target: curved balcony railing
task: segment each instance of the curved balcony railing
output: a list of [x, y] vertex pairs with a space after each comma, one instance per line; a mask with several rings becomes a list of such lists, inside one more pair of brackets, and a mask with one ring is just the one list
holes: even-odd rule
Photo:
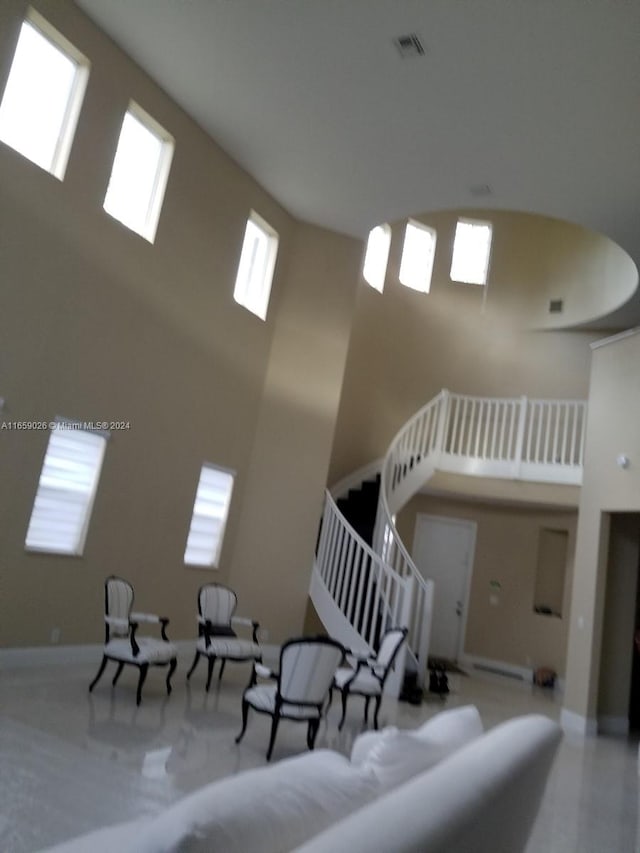
[[[373, 646], [376, 632], [392, 623], [408, 626], [408, 652], [422, 684], [426, 672], [433, 601], [433, 583], [421, 576], [395, 527], [395, 515], [437, 470], [470, 475], [573, 485], [581, 485], [587, 407], [585, 401], [514, 398], [485, 398], [454, 394], [444, 390], [409, 419], [393, 439], [382, 464], [380, 492], [373, 547], [369, 549], [342, 516], [328, 493], [312, 586], [312, 598], [327, 629], [326, 613], [331, 609], [335, 633], [353, 645]], [[337, 618], [349, 625], [348, 638], [337, 630]], [[369, 614], [371, 596], [375, 596], [374, 617]], [[366, 573], [361, 568], [365, 564], [372, 567]], [[320, 609], [316, 603], [325, 595]]]

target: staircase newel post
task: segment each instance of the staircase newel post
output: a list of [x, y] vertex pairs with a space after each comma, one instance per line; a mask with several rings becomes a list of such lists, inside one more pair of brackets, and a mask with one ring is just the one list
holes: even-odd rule
[[523, 454], [524, 436], [527, 416], [528, 402], [527, 397], [523, 395], [520, 399], [519, 410], [519, 414], [514, 455], [511, 466], [512, 470], [512, 478], [517, 479], [520, 477]]
[[448, 429], [448, 424], [450, 404], [450, 393], [448, 389], [442, 389], [440, 396], [441, 400], [439, 408], [436, 432], [434, 454], [434, 468], [440, 468], [442, 455], [445, 449], [445, 439]]
[[[384, 691], [387, 695], [398, 698], [404, 678], [409, 637], [408, 635], [407, 642], [403, 643], [397, 655], [393, 668], [386, 682]], [[409, 629], [411, 634], [411, 619], [413, 602], [414, 578], [411, 574], [401, 580], [396, 574], [396, 583], [400, 583], [402, 587], [402, 601], [398, 624]]]

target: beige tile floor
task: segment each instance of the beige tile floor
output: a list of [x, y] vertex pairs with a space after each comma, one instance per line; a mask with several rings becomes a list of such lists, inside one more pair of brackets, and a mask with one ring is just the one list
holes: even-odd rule
[[[247, 665], [228, 665], [221, 686], [215, 680], [208, 696], [204, 690], [204, 666], [187, 686], [184, 677], [189, 660], [181, 660], [170, 699], [165, 696], [162, 671], [149, 672], [140, 709], [135, 706], [135, 673], [125, 670], [116, 689], [110, 687], [109, 668], [91, 697], [86, 690], [96, 667], [82, 664], [36, 668], [4, 669], [0, 674], [0, 852], [5, 853], [30, 853], [95, 827], [154, 812], [204, 783], [263, 763], [268, 737], [268, 719], [252, 714], [244, 741], [237, 747], [233, 740], [240, 727], [240, 696], [248, 676]], [[631, 853], [637, 849], [637, 740], [625, 737], [578, 738], [566, 736], [560, 749], [527, 853]], [[443, 703], [437, 697], [417, 707], [385, 700], [380, 722], [410, 729], [445, 707], [475, 703], [487, 728], [515, 715], [537, 711], [557, 720], [561, 702], [550, 692], [497, 676], [451, 676], [451, 693]], [[338, 733], [339, 705], [336, 701], [319, 733], [317, 746], [334, 748], [348, 755], [354, 737], [362, 730], [362, 703], [352, 699], [343, 733]], [[305, 726], [282, 722], [276, 744], [273, 761], [305, 750]]]

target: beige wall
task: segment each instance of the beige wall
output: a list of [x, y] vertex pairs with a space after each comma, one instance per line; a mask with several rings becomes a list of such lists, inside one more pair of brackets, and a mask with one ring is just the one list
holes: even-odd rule
[[[577, 513], [573, 511], [503, 505], [420, 494], [412, 499], [398, 516], [397, 525], [404, 542], [410, 547], [413, 543], [417, 514], [425, 514], [470, 520], [477, 524], [475, 555], [472, 572], [464, 648], [465, 654], [522, 667], [548, 666], [564, 676], [568, 625], [568, 606], [571, 594], [573, 559]], [[568, 537], [568, 552], [563, 613], [562, 619], [535, 613], [533, 609], [539, 535], [542, 528], [567, 531]], [[501, 584], [498, 591], [490, 585], [493, 580]], [[496, 604], [491, 603], [492, 596], [498, 599]]]
[[[51, 0], [34, 4], [93, 63], [65, 180], [61, 183], [0, 143], [0, 393], [7, 401], [0, 420], [49, 420], [57, 414], [83, 420], [126, 420], [131, 428], [111, 435], [84, 555], [79, 558], [24, 553], [24, 538], [48, 436], [46, 432], [0, 431], [0, 644], [13, 647], [48, 644], [52, 628], [60, 627], [62, 644], [100, 641], [104, 576], [119, 573], [133, 581], [138, 606], [170, 615], [173, 638], [193, 637], [196, 590], [201, 583], [216, 580], [238, 582], [244, 592], [247, 573], [258, 571], [267, 593], [249, 597], [255, 613], [276, 636], [301, 624], [317, 520], [312, 518], [322, 499], [361, 249], [360, 243], [298, 224], [67, 0]], [[122, 116], [132, 97], [175, 137], [176, 148], [155, 243], [151, 245], [105, 215], [102, 206]], [[236, 470], [237, 477], [219, 572], [184, 567], [183, 553], [200, 466], [206, 460]], [[233, 302], [232, 292], [246, 218], [253, 207], [280, 233], [280, 249], [266, 324]], [[0, 5], [0, 87], [7, 72], [26, 2], [5, 0]], [[293, 502], [302, 510], [289, 540]]]
[[302, 631], [314, 551], [322, 509], [327, 471], [347, 349], [361, 247], [358, 242], [302, 225], [296, 229], [286, 289], [281, 300], [249, 472], [241, 523], [247, 534], [238, 539], [232, 561], [231, 582], [252, 613], [259, 613], [266, 626], [271, 626], [270, 640], [280, 641]]
[[361, 466], [383, 456], [393, 436], [407, 418], [442, 389], [479, 395], [586, 398], [590, 357], [588, 344], [597, 336], [593, 332], [527, 331], [521, 327], [541, 278], [542, 257], [531, 249], [532, 217], [494, 212], [489, 215], [494, 223], [493, 251], [488, 288], [449, 282], [451, 247], [457, 214], [451, 212], [419, 218], [435, 228], [438, 236], [431, 293], [421, 294], [401, 286], [397, 278], [403, 233], [402, 228], [394, 227], [387, 279], [383, 295], [361, 282], [346, 369], [329, 479], [334, 482]]
[[[638, 364], [640, 360], [640, 335], [636, 333], [621, 337], [595, 349], [593, 354], [589, 397], [590, 401], [585, 452], [585, 470], [580, 502], [576, 549], [576, 578], [572, 600], [565, 705], [568, 711], [591, 720], [597, 716], [601, 674], [618, 665], [609, 652], [619, 641], [629, 652], [632, 641], [632, 611], [635, 604], [635, 576], [628, 570], [629, 560], [622, 562], [623, 579], [617, 578], [608, 586], [608, 573], [616, 536], [615, 513], [640, 512], [640, 434], [637, 427], [640, 417], [640, 387], [638, 383]], [[608, 619], [605, 626], [605, 602], [609, 589], [618, 589], [612, 595], [625, 597], [628, 603], [621, 621]], [[625, 470], [615, 463], [620, 453], [628, 455], [631, 464]], [[620, 712], [620, 699], [613, 697], [614, 708], [606, 704], [606, 713]], [[617, 641], [608, 631], [616, 632]]]
[[[533, 223], [538, 220], [539, 238], [531, 243], [530, 249], [539, 249], [540, 272], [538, 286], [526, 291], [526, 319], [530, 327], [548, 329], [570, 327], [579, 323], [596, 320], [624, 304], [636, 290], [638, 283], [638, 271], [634, 263], [624, 250], [607, 238], [579, 226], [550, 219], [529, 216], [528, 220]], [[563, 311], [559, 314], [549, 314], [549, 301], [559, 299], [563, 301]]]
[[[296, 222], [67, 0], [40, 0], [34, 4], [93, 64], [65, 180], [60, 183], [0, 143], [0, 395], [8, 401], [1, 420], [49, 420], [57, 414], [83, 420], [126, 420], [132, 427], [111, 436], [83, 558], [25, 554], [23, 543], [48, 434], [0, 430], [0, 646], [47, 645], [56, 626], [62, 643], [98, 642], [102, 636], [102, 580], [113, 571], [133, 580], [139, 606], [170, 615], [174, 638], [193, 636], [196, 587], [209, 580], [232, 582], [241, 592], [241, 609], [261, 619], [274, 641], [301, 628], [312, 553], [324, 484], [381, 455], [405, 418], [442, 388], [478, 394], [585, 397], [592, 333], [524, 332], [513, 319], [545, 272], [524, 231], [508, 215], [496, 215], [490, 289], [448, 284], [448, 252], [455, 214], [433, 217], [439, 236], [432, 293], [427, 297], [397, 286], [400, 240], [396, 229], [386, 290], [382, 296], [358, 282], [361, 243]], [[636, 432], [637, 338], [617, 346], [626, 360], [622, 369], [605, 354], [596, 356], [595, 405], [577, 554], [580, 579], [573, 597], [567, 707], [585, 712], [596, 703], [608, 521], [602, 510], [640, 509], [636, 469], [640, 455]], [[468, 628], [468, 651], [505, 660], [503, 640], [510, 636], [509, 660], [541, 659], [563, 671], [553, 656], [562, 646], [562, 626], [545, 639], [530, 612], [524, 642], [512, 643], [511, 635], [529, 605], [530, 569], [515, 571], [515, 545], [502, 540], [498, 515], [527, 543], [547, 515], [485, 508], [488, 560], [474, 572], [473, 612]], [[176, 138], [176, 149], [155, 244], [151, 246], [104, 214], [102, 206], [122, 116], [132, 97]], [[236, 470], [237, 480], [219, 571], [188, 569], [181, 562], [200, 465], [206, 460]], [[281, 244], [266, 324], [235, 304], [232, 291], [246, 217], [253, 207], [280, 233]], [[26, 1], [0, 2], [0, 85], [5, 80]], [[493, 611], [486, 613], [486, 584], [496, 564], [504, 570], [506, 595], [497, 634]], [[631, 453], [632, 469], [622, 473], [611, 460], [619, 450]], [[608, 416], [631, 405], [629, 421]]]

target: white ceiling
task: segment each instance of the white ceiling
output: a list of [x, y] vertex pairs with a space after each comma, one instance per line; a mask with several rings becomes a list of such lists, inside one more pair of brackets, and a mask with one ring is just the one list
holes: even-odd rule
[[[373, 225], [421, 212], [475, 206], [541, 213], [581, 224], [612, 237], [640, 264], [640, 0], [75, 0], [129, 54], [295, 217], [362, 238]], [[425, 56], [402, 60], [393, 40], [398, 36], [416, 32], [425, 47]], [[472, 188], [489, 185], [492, 195], [477, 198]], [[634, 310], [617, 324], [640, 321]]]

